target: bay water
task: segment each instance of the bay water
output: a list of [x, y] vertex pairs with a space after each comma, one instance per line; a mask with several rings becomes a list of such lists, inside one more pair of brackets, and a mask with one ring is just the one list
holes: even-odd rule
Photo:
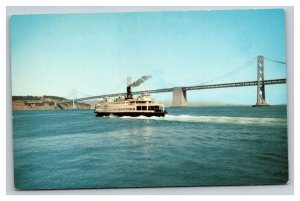
[[13, 111], [14, 179], [16, 189], [64, 189], [97, 188], [148, 187], [197, 186], [236, 185], [252, 185], [283, 184], [288, 181], [287, 110], [285, 106], [256, 107], [243, 106], [222, 107], [203, 107], [167, 108], [168, 114], [164, 117], [96, 117], [92, 110], [47, 110]]

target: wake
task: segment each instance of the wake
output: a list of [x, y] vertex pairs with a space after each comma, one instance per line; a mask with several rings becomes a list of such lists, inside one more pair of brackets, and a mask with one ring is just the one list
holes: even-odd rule
[[143, 120], [168, 121], [187, 122], [211, 123], [230, 124], [244, 124], [269, 125], [286, 126], [287, 122], [286, 118], [268, 118], [246, 117], [240, 117], [218, 116], [203, 116], [181, 115], [168, 115], [168, 114], [164, 117], [147, 117], [143, 116], [135, 117], [125, 116], [121, 117], [109, 116], [109, 118], [114, 118], [129, 119], [136, 120], [134, 119]]

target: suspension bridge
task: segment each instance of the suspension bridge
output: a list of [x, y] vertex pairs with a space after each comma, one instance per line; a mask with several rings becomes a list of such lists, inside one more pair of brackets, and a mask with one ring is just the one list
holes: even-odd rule
[[[146, 92], [153, 93], [160, 93], [171, 92], [173, 93], [172, 106], [175, 107], [183, 107], [188, 105], [187, 98], [187, 91], [192, 90], [200, 90], [221, 88], [240, 87], [257, 86], [257, 102], [254, 106], [268, 106], [266, 101], [265, 90], [265, 85], [284, 84], [286, 83], [286, 78], [265, 80], [264, 77], [264, 61], [265, 59], [273, 62], [285, 65], [287, 64], [283, 61], [279, 61], [267, 58], [261, 55], [260, 55], [245, 64], [222, 76], [198, 85], [190, 86], [174, 87], [142, 91], [136, 91], [131, 94], [137, 95], [135, 94], [141, 94]], [[243, 70], [255, 61], [256, 59], [257, 65], [257, 80], [241, 82], [224, 83], [220, 83], [212, 84], [214, 82], [224, 78], [229, 77]], [[73, 103], [73, 108], [76, 108], [76, 103], [80, 101], [92, 100], [107, 97], [113, 97], [126, 95], [126, 93], [118, 93], [108, 94], [93, 96], [89, 96], [82, 98], [77, 98], [73, 90], [73, 98], [63, 101], [56, 103], [59, 104]]]

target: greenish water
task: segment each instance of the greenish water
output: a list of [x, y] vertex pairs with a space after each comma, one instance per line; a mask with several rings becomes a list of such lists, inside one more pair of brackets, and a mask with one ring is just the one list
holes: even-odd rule
[[168, 108], [169, 112], [165, 118], [155, 117], [140, 117], [136, 118], [128, 117], [95, 117], [92, 110], [60, 110], [38, 111], [13, 111], [14, 163], [14, 172], [15, 188], [20, 189], [110, 188], [127, 187], [195, 186], [232, 185], [282, 184], [288, 181], [287, 125], [286, 106], [275, 106], [259, 108], [237, 107], [208, 107]]

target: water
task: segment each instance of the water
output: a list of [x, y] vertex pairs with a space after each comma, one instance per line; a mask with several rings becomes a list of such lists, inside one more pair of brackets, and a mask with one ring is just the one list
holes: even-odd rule
[[288, 181], [287, 132], [286, 106], [272, 106], [259, 108], [247, 107], [210, 107], [168, 108], [169, 112], [165, 118], [157, 117], [140, 117], [136, 118], [128, 117], [95, 117], [92, 110], [60, 110], [38, 111], [13, 111], [14, 147], [14, 164], [15, 188], [20, 189], [109, 188], [124, 187], [192, 186], [231, 185], [282, 184]]

